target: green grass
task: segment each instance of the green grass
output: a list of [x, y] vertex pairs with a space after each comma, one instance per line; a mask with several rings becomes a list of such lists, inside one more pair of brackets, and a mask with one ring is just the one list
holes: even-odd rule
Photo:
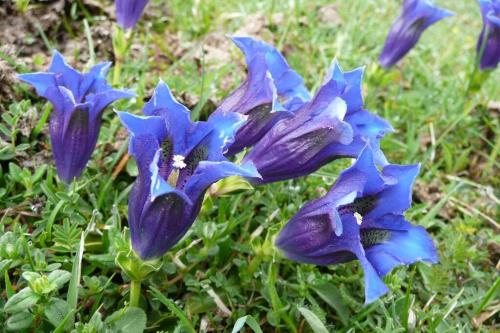
[[[147, 331], [188, 332], [206, 330], [230, 332], [239, 317], [247, 330], [260, 328], [265, 332], [311, 331], [366, 332], [447, 332], [492, 331], [499, 330], [498, 313], [498, 232], [494, 225], [498, 219], [499, 130], [498, 111], [487, 106], [500, 96], [497, 69], [478, 93], [469, 96], [465, 93], [475, 54], [475, 43], [481, 27], [479, 8], [473, 1], [437, 1], [457, 14], [429, 28], [413, 51], [395, 68], [385, 72], [376, 63], [388, 30], [399, 9], [399, 2], [379, 0], [323, 1], [219, 1], [153, 0], [135, 33], [129, 59], [123, 63], [120, 84], [139, 93], [135, 100], [115, 103], [114, 108], [138, 113], [160, 77], [172, 87], [174, 95], [191, 107], [203, 119], [246, 76], [242, 56], [225, 36], [248, 31], [280, 48], [311, 89], [317, 89], [332, 59], [336, 57], [345, 71], [365, 65], [364, 91], [366, 108], [388, 119], [397, 132], [386, 137], [381, 143], [391, 163], [422, 163], [422, 169], [414, 195], [415, 203], [406, 218], [427, 228], [436, 242], [442, 261], [433, 267], [421, 264], [398, 268], [385, 279], [392, 292], [373, 304], [364, 306], [363, 273], [356, 262], [325, 268], [297, 264], [282, 257], [272, 243], [281, 226], [307, 201], [324, 193], [349, 161], [337, 161], [306, 178], [279, 183], [208, 202], [198, 220], [183, 240], [164, 256], [161, 270], [144, 281], [140, 303], [147, 315]], [[144, 313], [123, 306], [128, 300], [129, 282], [114, 263], [115, 254], [126, 245], [120, 233], [126, 224], [127, 198], [136, 172], [132, 161], [117, 169], [128, 147], [120, 123], [111, 109], [106, 111], [98, 146], [82, 178], [69, 188], [56, 180], [45, 123], [46, 103], [17, 82], [12, 86], [19, 99], [5, 102], [0, 128], [0, 277], [1, 292], [0, 329], [30, 326], [38, 332], [73, 329], [79, 332], [102, 332], [96, 328], [105, 326], [115, 331], [133, 332], [145, 322]], [[99, 45], [94, 29], [109, 20], [102, 9], [84, 6], [78, 0], [67, 13], [66, 23], [44, 32], [45, 43], [65, 49], [70, 62], [82, 68], [89, 59], [88, 45]], [[2, 305], [29, 285], [22, 272], [37, 272], [47, 275], [56, 269], [74, 273], [59, 289], [41, 278], [38, 286], [41, 296], [26, 297], [26, 302], [37, 300], [31, 311], [15, 316]], [[29, 62], [18, 44], [6, 63], [18, 69], [44, 70], [49, 51], [42, 40], [40, 49], [31, 55], [36, 61]], [[333, 3], [342, 22], [322, 21], [319, 14]], [[81, 268], [75, 267], [82, 231], [86, 234]], [[111, 49], [96, 50], [97, 61], [112, 59]], [[81, 42], [79, 48], [67, 48], [60, 36]], [[89, 22], [90, 34], [86, 33], [83, 17]], [[34, 40], [41, 39], [40, 33], [32, 32]], [[70, 309], [59, 300], [69, 300]], [[109, 33], [104, 43], [111, 44]]]

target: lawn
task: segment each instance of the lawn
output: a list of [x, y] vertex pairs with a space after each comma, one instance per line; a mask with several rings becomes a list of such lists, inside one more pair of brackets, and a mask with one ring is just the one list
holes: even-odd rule
[[[477, 38], [483, 22], [476, 1], [435, 1], [456, 14], [430, 27], [414, 49], [396, 66], [386, 71], [377, 63], [387, 32], [399, 11], [400, 1], [388, 0], [312, 1], [152, 0], [137, 26], [128, 55], [115, 57], [112, 43], [114, 9], [110, 1], [92, 0], [33, 2], [22, 13], [13, 1], [2, 3], [0, 13], [0, 307], [22, 290], [35, 290], [37, 297], [28, 298], [14, 311], [0, 310], [1, 331], [52, 332], [139, 332], [146, 326], [146, 332], [231, 332], [237, 320], [246, 321], [243, 331], [286, 332], [389, 332], [492, 332], [500, 329], [498, 296], [500, 248], [498, 230], [500, 71], [495, 70], [477, 93], [466, 90], [474, 65]], [[346, 71], [365, 66], [363, 85], [365, 108], [389, 120], [396, 131], [382, 139], [382, 147], [390, 163], [422, 165], [413, 193], [413, 207], [405, 214], [407, 219], [428, 229], [440, 254], [440, 263], [432, 266], [422, 263], [399, 267], [383, 279], [391, 291], [376, 302], [364, 305], [363, 272], [357, 261], [328, 267], [299, 264], [286, 259], [273, 244], [277, 233], [305, 202], [325, 194], [342, 170], [352, 163], [347, 159], [335, 161], [306, 177], [262, 186], [204, 200], [202, 212], [186, 236], [161, 258], [161, 268], [142, 282], [140, 309], [128, 307], [130, 280], [115, 263], [115, 256], [129, 246], [126, 236], [128, 196], [138, 168], [127, 154], [128, 136], [113, 109], [139, 114], [160, 78], [168, 84], [176, 98], [191, 109], [191, 119], [206, 119], [219, 103], [246, 78], [246, 67], [241, 53], [228, 37], [232, 35], [251, 35], [278, 47], [312, 92], [318, 89], [334, 57]], [[116, 87], [133, 89], [138, 97], [116, 102], [105, 111], [98, 144], [82, 177], [69, 186], [58, 180], [51, 153], [48, 124], [51, 104], [36, 96], [33, 89], [17, 80], [14, 73], [46, 71], [53, 47], [61, 52], [72, 66], [81, 70], [106, 59], [121, 64], [120, 77], [108, 76]]]

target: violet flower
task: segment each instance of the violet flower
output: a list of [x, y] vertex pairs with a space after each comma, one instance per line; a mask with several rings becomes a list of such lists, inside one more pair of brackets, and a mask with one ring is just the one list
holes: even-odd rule
[[323, 266], [347, 262], [358, 259], [364, 271], [365, 289], [365, 301], [370, 304], [389, 290], [381, 278], [390, 272], [397, 265], [406, 265], [419, 261], [438, 263], [438, 255], [431, 238], [423, 227], [413, 225], [404, 218], [403, 214], [411, 205], [411, 196], [414, 180], [419, 170], [419, 165], [387, 165], [380, 171], [376, 168], [371, 150], [367, 147], [363, 151], [353, 166], [343, 172], [327, 194], [323, 197], [306, 203], [279, 233], [276, 244], [289, 259], [304, 263], [314, 264]]
[[500, 0], [479, 0], [483, 22], [483, 27], [477, 45], [477, 52], [480, 58], [479, 61], [479, 66], [482, 71], [495, 69], [500, 61]]
[[105, 77], [111, 63], [107, 62], [92, 67], [88, 73], [81, 73], [67, 64], [60, 53], [54, 51], [53, 59], [48, 71], [18, 75], [19, 79], [33, 86], [36, 90], [37, 94], [49, 100], [53, 106], [53, 110], [50, 121], [50, 137], [58, 175], [64, 182], [68, 183], [80, 176], [89, 160], [96, 145], [100, 129], [102, 112], [111, 103], [122, 98], [129, 98], [136, 95], [131, 92], [112, 89], [108, 84]]
[[404, 0], [402, 10], [399, 16], [393, 24], [386, 39], [384, 47], [379, 60], [381, 65], [387, 68], [392, 66], [405, 56], [416, 44], [424, 30], [431, 25], [444, 18], [453, 15], [450, 11], [434, 6], [430, 0]]
[[345, 157], [356, 158], [368, 141], [375, 152], [377, 163], [381, 165], [388, 164], [379, 146], [379, 140], [388, 132], [392, 131], [392, 127], [383, 119], [363, 109], [363, 101], [361, 89], [361, 84], [363, 72], [361, 68], [344, 73], [335, 60], [323, 84], [312, 100], [304, 104], [295, 112], [293, 117], [281, 120], [274, 125], [252, 149], [245, 157], [243, 161], [252, 161], [263, 178], [254, 180], [255, 183], [268, 183], [303, 176], [311, 173], [328, 163], [336, 159]]
[[233, 41], [244, 54], [248, 69], [248, 75], [246, 80], [221, 103], [214, 113], [234, 112], [249, 116], [248, 120], [237, 132], [234, 143], [230, 146], [227, 155], [233, 155], [256, 143], [278, 120], [293, 116], [293, 111], [310, 99], [309, 93], [305, 87], [301, 76], [291, 69], [284, 57], [273, 47], [261, 41], [248, 37], [232, 37]]
[[116, 19], [118, 24], [124, 29], [129, 29], [134, 28], [137, 22], [140, 18], [149, 0], [115, 0]]
[[129, 197], [129, 223], [133, 248], [143, 260], [158, 258], [178, 242], [191, 226], [199, 212], [207, 188], [213, 183], [226, 177], [238, 175], [252, 178], [260, 176], [251, 162], [240, 167], [224, 158], [225, 151], [234, 139], [234, 134], [245, 121], [245, 117], [236, 113], [226, 113], [214, 114], [205, 122], [191, 122], [189, 118], [189, 110], [174, 99], [165, 83], [160, 82], [151, 99], [144, 107], [143, 111], [146, 116], [136, 116], [129, 113], [119, 112], [119, 117], [131, 135], [129, 151], [137, 162], [139, 173]]

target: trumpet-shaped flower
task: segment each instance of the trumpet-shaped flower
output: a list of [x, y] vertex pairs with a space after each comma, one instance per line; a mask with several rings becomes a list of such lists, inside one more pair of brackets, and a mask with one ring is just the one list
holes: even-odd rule
[[137, 22], [140, 18], [149, 0], [115, 0], [116, 19], [118, 24], [124, 29], [134, 28]]
[[92, 67], [88, 73], [82, 73], [74, 69], [66, 63], [60, 53], [54, 51], [52, 62], [47, 72], [20, 74], [18, 78], [31, 85], [36, 89], [37, 94], [49, 100], [53, 106], [53, 111], [50, 122], [50, 135], [52, 148], [59, 177], [67, 183], [80, 176], [90, 158], [95, 147], [100, 129], [102, 112], [111, 103], [122, 98], [129, 98], [136, 95], [131, 92], [112, 89], [107, 83], [105, 77], [110, 65], [109, 61]]
[[438, 262], [438, 255], [431, 239], [423, 227], [413, 225], [404, 219], [403, 213], [411, 206], [411, 191], [414, 180], [419, 170], [419, 165], [387, 165], [380, 171], [376, 168], [371, 150], [367, 145], [360, 155], [355, 164], [343, 172], [327, 194], [323, 197], [306, 203], [279, 233], [276, 244], [288, 258], [303, 263], [309, 263], [323, 266], [342, 263], [358, 259], [364, 271], [366, 303], [373, 302], [389, 290], [381, 278], [387, 274], [397, 265], [406, 265], [419, 261], [434, 263]]
[[383, 119], [363, 109], [363, 100], [361, 90], [361, 84], [363, 69], [357, 69], [350, 72], [343, 72], [335, 60], [324, 82], [317, 93], [311, 101], [307, 102], [294, 112], [294, 116], [278, 121], [263, 137], [246, 156], [244, 160], [253, 162], [263, 178], [255, 180], [256, 183], [268, 183], [303, 176], [315, 171], [324, 165], [338, 158], [349, 157], [356, 158], [368, 141], [376, 153], [377, 163], [381, 165], [388, 164], [379, 146], [379, 141], [387, 132], [392, 131], [391, 126]]
[[392, 66], [405, 56], [416, 44], [426, 28], [440, 20], [446, 17], [453, 15], [450, 11], [434, 6], [430, 0], [404, 0], [401, 13], [392, 26], [387, 37], [384, 47], [379, 60], [381, 65], [387, 68]]
[[500, 61], [500, 0], [479, 0], [483, 22], [483, 27], [480, 36], [478, 40], [477, 49], [478, 54], [480, 55], [479, 64], [481, 70], [488, 70], [495, 69]]
[[246, 80], [222, 102], [215, 112], [219, 113], [232, 112], [248, 115], [248, 120], [237, 132], [234, 143], [230, 146], [227, 155], [233, 155], [254, 144], [279, 120], [293, 116], [293, 111], [310, 99], [309, 93], [305, 87], [301, 76], [291, 69], [284, 57], [273, 47], [261, 41], [248, 37], [232, 37], [233, 41], [244, 54], [248, 69], [248, 75]]
[[174, 99], [165, 83], [161, 82], [157, 87], [151, 99], [143, 108], [144, 116], [137, 116], [120, 111], [119, 117], [131, 135], [129, 151], [137, 162], [139, 173], [129, 197], [129, 223], [133, 248], [142, 259], [151, 259], [161, 256], [180, 240], [195, 220], [200, 210], [205, 192], [212, 183], [224, 178], [237, 175], [251, 178], [259, 177], [258, 172], [251, 163], [239, 166], [227, 160], [223, 155], [234, 139], [234, 134], [245, 121], [245, 116], [235, 113], [221, 113], [212, 115], [206, 122], [191, 122], [189, 118], [189, 110]]

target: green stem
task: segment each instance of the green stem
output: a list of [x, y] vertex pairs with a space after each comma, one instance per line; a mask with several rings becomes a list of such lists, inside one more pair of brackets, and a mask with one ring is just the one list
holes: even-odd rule
[[129, 306], [134, 307], [139, 307], [139, 301], [141, 290], [141, 281], [139, 280], [132, 280], [130, 284], [130, 299]]
[[121, 71], [122, 64], [120, 58], [117, 58], [114, 65], [113, 76], [112, 86], [117, 86], [120, 81]]
[[277, 276], [277, 270], [275, 262], [270, 262], [269, 264], [267, 285], [270, 296], [271, 301], [271, 305], [275, 314], [278, 318], [278, 325], [281, 318], [288, 327], [291, 332], [297, 332], [297, 328], [295, 324], [291, 318], [286, 311], [290, 309], [285, 309], [280, 299], [277, 291], [275, 285], [276, 280]]
[[479, 91], [483, 82], [488, 78], [489, 73], [485, 74], [480, 70], [478, 71], [483, 54], [486, 46], [486, 42], [488, 38], [489, 33], [489, 29], [490, 28], [486, 27], [484, 33], [482, 43], [477, 53], [475, 58], [473, 71], [470, 75], [469, 80], [467, 87], [466, 93], [466, 97], [473, 93]]
[[115, 38], [119, 39], [121, 42], [117, 42], [113, 45], [115, 56], [115, 61], [113, 75], [113, 80], [112, 82], [113, 86], [117, 86], [120, 82], [121, 70], [123, 61], [126, 61], [129, 55], [129, 51], [133, 41], [135, 33], [135, 31], [127, 31], [125, 38], [122, 33], [118, 34]]

